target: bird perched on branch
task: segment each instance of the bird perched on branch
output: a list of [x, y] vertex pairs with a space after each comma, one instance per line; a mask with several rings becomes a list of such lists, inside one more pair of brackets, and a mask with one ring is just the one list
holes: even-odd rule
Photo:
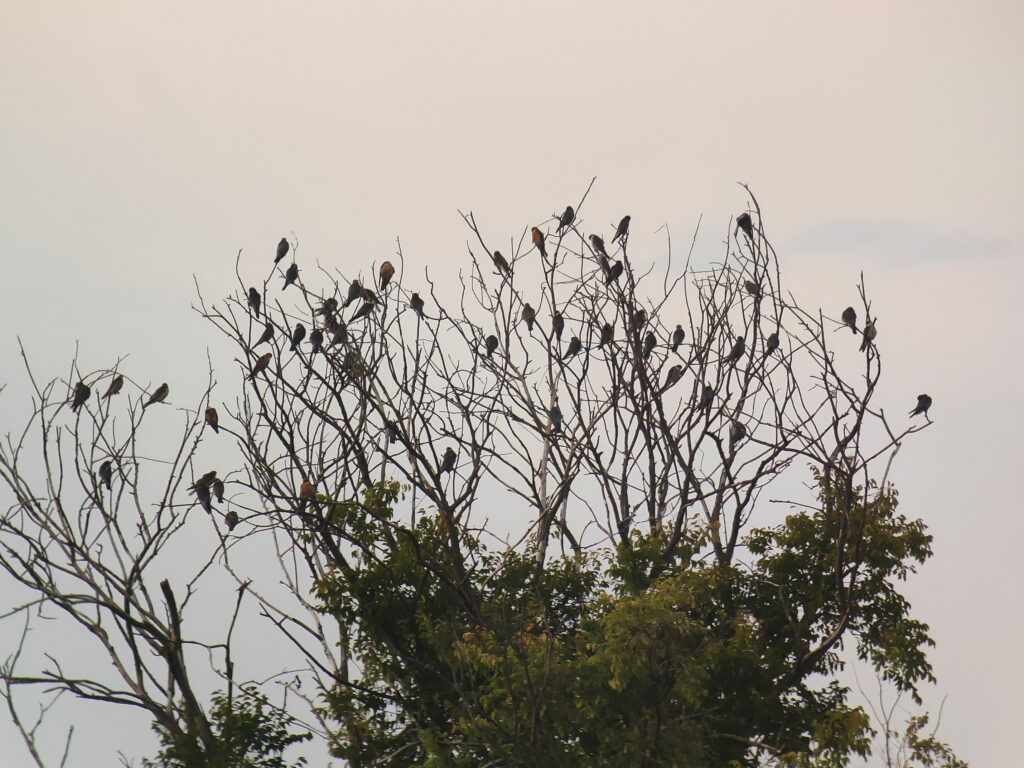
[[288, 240], [284, 237], [282, 237], [277, 246], [275, 260], [275, 264], [281, 261], [287, 254], [290, 247]]
[[683, 366], [680, 364], [676, 364], [670, 368], [666, 376], [665, 382], [661, 391], [664, 392], [676, 384], [681, 380], [683, 373]]
[[290, 350], [294, 352], [305, 337], [307, 332], [305, 326], [300, 323], [297, 323], [293, 330], [291, 337], [291, 343]]
[[542, 257], [546, 258], [547, 256], [545, 242], [545, 237], [541, 230], [535, 226], [531, 228], [531, 238], [534, 245], [541, 253]]
[[410, 299], [409, 305], [416, 315], [421, 318], [423, 317], [424, 309], [425, 306], [424, 301], [419, 294], [414, 292]]
[[746, 437], [747, 431], [745, 425], [737, 421], [732, 421], [729, 432], [729, 442], [730, 452], [734, 451], [735, 447]]
[[215, 433], [219, 433], [219, 418], [217, 410], [212, 406], [210, 406], [205, 409], [205, 422], [212, 428]]
[[560, 233], [565, 229], [572, 225], [572, 224], [575, 219], [575, 211], [571, 205], [565, 208], [565, 210], [560, 217], [557, 232]]
[[210, 487], [204, 484], [197, 483], [194, 487], [194, 491], [201, 506], [208, 514], [212, 514], [212, 496]]
[[89, 398], [91, 394], [91, 389], [84, 382], [80, 381], [74, 387], [73, 392], [71, 410], [76, 413]]
[[639, 333], [639, 332], [647, 322], [648, 316], [647, 312], [642, 307], [633, 313], [631, 319], [632, 329], [635, 333]]
[[248, 304], [257, 318], [260, 316], [261, 294], [255, 287], [250, 287], [248, 291]]
[[621, 261], [617, 261], [610, 266], [606, 279], [606, 284], [610, 284], [616, 282], [623, 273], [624, 269], [624, 265]]
[[318, 316], [329, 317], [333, 316], [337, 312], [338, 306], [338, 300], [332, 296], [325, 299], [320, 306], [315, 310], [314, 314]]
[[613, 244], [617, 241], [624, 244], [625, 239], [628, 238], [629, 230], [631, 219], [631, 215], [625, 215], [620, 221], [613, 236], [612, 240]]
[[596, 234], [591, 234], [589, 238], [592, 248], [597, 255], [603, 256], [607, 259], [608, 256], [603, 238]]
[[153, 404], [164, 402], [169, 393], [169, 387], [167, 383], [162, 383], [152, 394], [144, 404], [143, 409]]
[[563, 361], [570, 359], [580, 352], [582, 348], [581, 340], [577, 337], [573, 336], [570, 341], [566, 350], [562, 358]]
[[926, 394], [920, 394], [917, 398], [917, 403], [915, 408], [910, 411], [909, 415], [912, 416], [923, 414], [928, 418], [928, 411], [932, 404], [932, 398]]
[[331, 341], [332, 346], [345, 342], [348, 338], [347, 329], [347, 325], [340, 321], [334, 331]]
[[644, 358], [648, 359], [655, 348], [657, 343], [656, 337], [654, 333], [650, 331], [648, 331], [645, 337], [643, 350]]
[[485, 341], [485, 345], [487, 357], [492, 357], [493, 353], [497, 350], [499, 343], [497, 336], [492, 334], [486, 337]]
[[350, 284], [345, 302], [342, 306], [346, 308], [353, 302], [361, 297], [363, 292], [363, 288], [359, 280], [353, 280]]
[[374, 298], [373, 300], [364, 300], [363, 304], [350, 319], [350, 323], [365, 317], [372, 313], [376, 306], [376, 302]]
[[380, 290], [383, 292], [395, 274], [395, 269], [393, 265], [390, 261], [384, 261], [379, 270], [379, 278]]
[[253, 366], [250, 375], [250, 380], [255, 380], [256, 376], [265, 371], [266, 371], [270, 364], [272, 359], [272, 353], [268, 352], [259, 358]]
[[614, 326], [610, 323], [604, 323], [601, 328], [598, 349], [602, 348], [606, 344], [611, 342], [614, 337]]
[[399, 437], [399, 429], [396, 423], [389, 420], [385, 420], [385, 426], [387, 437], [389, 444], [392, 444], [398, 441]]
[[275, 330], [272, 322], [268, 321], [265, 326], [264, 330], [254, 346], [260, 345], [269, 341], [273, 338]]
[[854, 308], [851, 306], [845, 309], [842, 313], [841, 318], [844, 324], [850, 328], [855, 335], [858, 331], [856, 326], [857, 314]]
[[549, 416], [551, 427], [551, 433], [554, 434], [560, 433], [562, 429], [562, 423], [563, 419], [562, 414], [556, 403], [549, 411]]
[[560, 340], [564, 329], [564, 319], [562, 313], [557, 311], [552, 314], [552, 327], [555, 337]]
[[492, 255], [492, 260], [500, 275], [510, 275], [510, 267], [508, 262], [500, 252], [500, 251], [495, 250]]
[[685, 338], [685, 332], [680, 324], [677, 324], [672, 336], [672, 344], [671, 349], [674, 354], [677, 351], [678, 347], [682, 344]]
[[315, 329], [310, 333], [311, 354], [315, 354], [321, 352], [323, 347], [324, 335], [320, 329]]
[[766, 359], [778, 349], [780, 344], [779, 336], [777, 332], [773, 332], [767, 337], [764, 354], [762, 360]]
[[859, 351], [864, 352], [868, 347], [872, 345], [877, 335], [876, 323], [876, 319], [869, 319], [865, 325], [863, 332], [863, 338]]
[[210, 488], [217, 477], [217, 470], [212, 470], [205, 473], [194, 483], [193, 488], [197, 487], [201, 485]]
[[449, 446], [445, 450], [440, 468], [440, 472], [441, 474], [455, 471], [454, 470], [456, 465], [457, 455], [455, 451]]
[[112, 463], [110, 460], [106, 460], [99, 466], [98, 476], [100, 483], [106, 487], [109, 492], [111, 490], [112, 476]]
[[730, 364], [734, 364], [740, 360], [745, 351], [745, 340], [743, 336], [738, 336], [725, 362]]
[[302, 510], [306, 508], [307, 503], [315, 499], [316, 493], [315, 485], [306, 477], [304, 475], [300, 486], [299, 495], [300, 505], [299, 509]]
[[218, 503], [223, 503], [224, 499], [225, 487], [224, 481], [216, 477], [211, 485], [211, 489]]
[[749, 239], [753, 240], [753, 230], [752, 219], [748, 213], [742, 213], [736, 220], [737, 229], [742, 229]]
[[120, 393], [123, 387], [124, 381], [123, 375], [119, 374], [116, 374], [111, 381], [107, 389], [101, 398], [105, 399], [111, 397]]
[[700, 410], [704, 410], [710, 408], [713, 403], [715, 391], [710, 385], [705, 384], [703, 387], [701, 397], [698, 406]]
[[525, 303], [521, 313], [521, 317], [528, 327], [528, 331], [532, 333], [533, 328], [536, 318], [536, 313], [529, 303]]
[[230, 509], [225, 516], [225, 523], [227, 527], [229, 532], [234, 530], [237, 525], [239, 521], [239, 517], [236, 511]]
[[285, 281], [282, 290], [285, 289], [296, 281], [298, 277], [299, 271], [297, 264], [293, 262], [288, 268], [285, 274]]
[[744, 286], [747, 292], [756, 299], [760, 299], [762, 296], [762, 289], [759, 284], [750, 280], [746, 280]]

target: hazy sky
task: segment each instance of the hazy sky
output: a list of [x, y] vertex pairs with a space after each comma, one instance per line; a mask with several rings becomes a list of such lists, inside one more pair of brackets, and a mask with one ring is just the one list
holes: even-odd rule
[[[788, 284], [802, 301], [836, 314], [851, 300], [861, 270], [873, 295], [886, 371], [879, 399], [889, 413], [907, 411], [920, 391], [933, 395], [935, 426], [902, 450], [895, 473], [905, 513], [925, 518], [935, 536], [935, 557], [906, 588], [918, 616], [931, 624], [938, 646], [931, 654], [940, 683], [928, 703], [948, 695], [941, 732], [974, 766], [1009, 765], [1018, 756], [1024, 670], [1018, 648], [1023, 630], [1019, 436], [1024, 428], [1019, 333], [1012, 318], [1024, 279], [1018, 224], [1024, 207], [1024, 6], [1015, 2], [799, 3], [493, 3], [240, 3], [178, 2], [161, 11], [142, 3], [45, 4], [2, 0], [0, 32], [0, 235], [5, 249], [0, 294], [0, 379], [12, 385], [0, 398], [0, 433], [20, 422], [25, 407], [15, 339], [20, 334], [44, 377], [62, 375], [78, 341], [84, 367], [101, 367], [130, 352], [132, 368], [173, 384], [185, 403], [200, 395], [210, 331], [191, 311], [194, 274], [211, 297], [232, 288], [235, 254], [262, 275], [282, 234], [296, 233], [304, 262], [352, 268], [389, 257], [401, 236], [409, 272], [442, 277], [464, 263], [466, 234], [456, 209], [471, 210], [497, 239], [511, 237], [577, 198], [596, 175], [587, 213], [593, 222], [633, 214], [632, 252], [663, 255], [663, 224], [684, 244], [703, 215], [701, 250], [716, 254], [729, 216], [746, 205], [741, 181], [757, 193]], [[86, 735], [81, 755], [109, 755], [120, 734], [106, 734], [106, 752]], [[0, 754], [9, 754], [10, 728], [0, 723]]]

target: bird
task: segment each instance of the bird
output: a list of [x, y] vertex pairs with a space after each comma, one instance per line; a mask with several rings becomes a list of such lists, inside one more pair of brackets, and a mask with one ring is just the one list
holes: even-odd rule
[[780, 342], [779, 336], [777, 332], [773, 332], [767, 337], [764, 354], [762, 359], [765, 359], [778, 349]]
[[198, 500], [203, 509], [208, 513], [212, 513], [212, 497], [210, 487], [204, 484], [195, 484], [194, 490]]
[[560, 217], [557, 232], [562, 232], [562, 230], [568, 228], [572, 224], [575, 219], [575, 211], [571, 205], [565, 208], [565, 210]]
[[107, 389], [101, 398], [105, 399], [118, 394], [122, 390], [124, 382], [123, 375], [117, 373], [113, 378]]
[[876, 323], [876, 319], [869, 319], [864, 327], [863, 334], [863, 340], [860, 346], [860, 351], [863, 352], [872, 344], [877, 335]]
[[631, 219], [631, 215], [625, 215], [620, 221], [611, 242], [615, 243], [616, 241], [623, 242], [628, 236], [629, 228]]
[[250, 375], [250, 380], [255, 380], [257, 375], [267, 370], [272, 360], [272, 353], [268, 352], [259, 358], [253, 366]]
[[556, 338], [560, 340], [563, 332], [565, 323], [564, 318], [561, 312], [557, 311], [552, 314], [552, 328]]
[[362, 296], [363, 290], [362, 286], [359, 280], [353, 280], [350, 284], [348, 291], [346, 300], [342, 306], [346, 308], [353, 302]]
[[737, 217], [736, 224], [738, 229], [742, 229], [749, 239], [753, 239], [753, 230], [752, 219], [748, 213], [744, 213]]
[[331, 345], [336, 345], [347, 340], [348, 337], [346, 324], [339, 322], [334, 331], [331, 341]]
[[486, 351], [487, 357], [492, 357], [494, 351], [498, 348], [499, 342], [497, 335], [488, 335], [485, 341]]
[[747, 431], [745, 425], [737, 421], [733, 421], [730, 426], [729, 435], [729, 441], [730, 451], [733, 451], [736, 445], [746, 437]]
[[212, 428], [215, 433], [219, 433], [219, 417], [215, 407], [210, 406], [205, 409], [205, 422]]
[[528, 327], [528, 331], [532, 333], [533, 328], [536, 318], [536, 313], [529, 303], [525, 303], [521, 313], [521, 317]]
[[395, 274], [395, 269], [393, 265], [390, 261], [384, 261], [379, 269], [380, 289], [383, 292]]
[[745, 350], [745, 341], [743, 336], [738, 336], [729, 354], [726, 359], [726, 363], [737, 363], [743, 355]]
[[713, 403], [715, 392], [713, 388], [709, 385], [705, 384], [703, 387], [701, 397], [699, 403], [699, 408], [702, 410], [709, 408]]
[[643, 350], [644, 358], [647, 359], [655, 348], [657, 344], [657, 340], [655, 334], [649, 330], [645, 337]]
[[602, 348], [606, 343], [610, 343], [614, 337], [614, 326], [610, 323], [604, 323], [601, 328], [600, 333], [600, 341], [599, 339], [598, 349]]
[[248, 306], [252, 309], [255, 316], [259, 318], [260, 314], [261, 296], [259, 291], [254, 287], [250, 287], [248, 293]]
[[281, 261], [288, 253], [290, 246], [288, 240], [284, 237], [282, 237], [278, 244], [275, 259], [275, 264]]
[[107, 490], [111, 490], [112, 474], [112, 462], [107, 460], [102, 462], [99, 468], [98, 475], [101, 484], [106, 486]]
[[76, 413], [89, 398], [91, 394], [91, 389], [84, 382], [80, 381], [74, 386], [71, 410]]
[[562, 421], [563, 419], [562, 414], [556, 403], [549, 411], [549, 417], [551, 425], [551, 433], [553, 434], [560, 433], [562, 428]]
[[377, 299], [375, 293], [371, 290], [369, 288], [363, 287], [361, 292], [361, 296], [364, 302], [369, 302], [376, 303]]
[[672, 344], [671, 349], [674, 354], [685, 339], [685, 332], [680, 324], [677, 324], [672, 336]]
[[535, 226], [531, 228], [531, 237], [534, 245], [540, 252], [543, 258], [547, 257], [544, 234]]
[[598, 261], [602, 274], [607, 282], [611, 269], [610, 263], [607, 256], [603, 253], [598, 255]]
[[852, 331], [855, 335], [858, 331], [856, 326], [857, 314], [854, 308], [851, 306], [845, 309], [842, 313], [841, 318], [844, 324], [851, 328]]
[[457, 454], [450, 446], [445, 449], [440, 469], [440, 473], [453, 472], [456, 464]]
[[318, 316], [329, 317], [335, 314], [338, 308], [338, 303], [335, 297], [332, 296], [325, 299], [317, 310], [313, 313]]
[[307, 332], [305, 326], [300, 323], [297, 323], [293, 330], [291, 337], [291, 345], [290, 350], [294, 352], [305, 337]]
[[148, 399], [143, 406], [144, 409], [150, 405], [163, 402], [169, 393], [169, 387], [167, 383], [162, 383], [152, 394]]
[[272, 322], [268, 321], [265, 326], [264, 330], [254, 346], [257, 346], [269, 341], [273, 338], [275, 330]]
[[635, 310], [632, 316], [632, 328], [634, 332], [638, 333], [646, 323], [648, 316], [646, 311], [642, 308]]
[[610, 284], [618, 280], [619, 277], [623, 274], [624, 268], [622, 261], [616, 261], [609, 269], [606, 278], [606, 284]]
[[200, 486], [200, 485], [208, 488], [213, 484], [217, 477], [217, 470], [212, 470], [205, 473], [194, 483], [193, 488]]
[[239, 521], [239, 516], [235, 510], [229, 510], [225, 516], [225, 523], [229, 531], [233, 531], [237, 525]]
[[573, 336], [570, 341], [566, 351], [562, 358], [563, 361], [567, 360], [580, 352], [582, 348], [581, 340], [577, 337]]
[[662, 388], [662, 392], [666, 391], [680, 381], [683, 373], [683, 368], [682, 364], [676, 364], [670, 368], [666, 376], [665, 382]]
[[932, 398], [926, 394], [920, 394], [917, 398], [917, 403], [915, 408], [910, 411], [909, 415], [912, 416], [923, 414], [928, 418], [928, 411], [932, 404]]
[[307, 503], [315, 498], [316, 492], [315, 486], [308, 478], [304, 476], [299, 490], [300, 510], [304, 509]]
[[498, 270], [499, 274], [506, 275], [510, 274], [510, 268], [509, 264], [505, 258], [500, 252], [500, 251], [495, 250], [492, 255], [492, 260], [495, 266]]
[[285, 289], [296, 281], [298, 277], [299, 271], [296, 263], [292, 263], [288, 268], [285, 275], [285, 280], [283, 289]]
[[212, 492], [219, 503], [223, 503], [224, 497], [225, 485], [222, 479], [216, 478], [211, 485]]
[[324, 338], [323, 332], [319, 329], [315, 329], [310, 333], [311, 354], [315, 354], [322, 351]]
[[762, 290], [759, 284], [750, 280], [744, 282], [744, 286], [747, 292], [754, 297], [759, 299], [762, 295]]
[[410, 299], [409, 305], [416, 315], [422, 318], [424, 310], [424, 302], [418, 293], [414, 292]]
[[363, 304], [350, 319], [350, 323], [365, 317], [369, 315], [375, 308], [375, 301], [364, 301]]
[[385, 420], [385, 424], [388, 441], [391, 444], [395, 443], [399, 438], [399, 429], [396, 423], [389, 420]]
[[606, 247], [602, 237], [596, 234], [591, 234], [589, 237], [594, 252], [601, 256], [607, 257]]

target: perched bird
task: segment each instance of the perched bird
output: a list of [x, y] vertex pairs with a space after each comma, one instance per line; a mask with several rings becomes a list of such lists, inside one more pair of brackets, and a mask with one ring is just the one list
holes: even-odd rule
[[314, 313], [316, 315], [325, 317], [325, 318], [333, 316], [338, 311], [338, 300], [332, 296], [325, 299], [320, 306]]
[[603, 277], [608, 281], [611, 269], [610, 261], [605, 254], [598, 254], [598, 261]]
[[248, 304], [257, 318], [260, 316], [261, 294], [255, 287], [250, 287], [248, 294]]
[[212, 428], [215, 433], [219, 433], [219, 418], [218, 413], [213, 406], [210, 406], [205, 409], [205, 422]]
[[493, 251], [492, 260], [495, 266], [498, 270], [499, 274], [506, 275], [510, 274], [510, 268], [509, 264], [503, 255], [498, 251]]
[[615, 243], [616, 241], [623, 242], [628, 236], [629, 228], [631, 219], [631, 215], [625, 215], [620, 221], [611, 242]]
[[682, 364], [676, 364], [670, 368], [666, 376], [665, 382], [662, 388], [662, 392], [666, 391], [681, 380], [683, 373], [683, 368]]
[[850, 306], [843, 311], [841, 318], [845, 325], [851, 328], [852, 331], [855, 335], [858, 331], [856, 326], [857, 314], [854, 308]]
[[225, 523], [229, 531], [233, 531], [237, 525], [239, 521], [239, 517], [236, 511], [230, 509], [225, 516]]
[[298, 279], [299, 270], [296, 263], [292, 263], [288, 268], [285, 275], [285, 280], [283, 288], [284, 290]]
[[117, 374], [113, 378], [107, 389], [102, 397], [104, 399], [116, 395], [121, 392], [125, 380], [121, 374]]
[[346, 323], [339, 322], [334, 331], [331, 341], [332, 346], [345, 342], [348, 337]]
[[291, 337], [291, 345], [290, 350], [294, 352], [305, 337], [307, 332], [305, 326], [300, 323], [297, 323], [293, 330]]
[[272, 353], [268, 352], [259, 358], [253, 366], [250, 375], [250, 380], [255, 380], [257, 375], [267, 370], [272, 360]]
[[485, 341], [486, 351], [487, 357], [492, 357], [493, 353], [497, 350], [499, 343], [497, 336], [492, 334], [488, 336]]
[[616, 261], [609, 269], [606, 278], [606, 284], [610, 284], [618, 280], [624, 272], [624, 264], [620, 261]]
[[547, 257], [544, 234], [535, 226], [531, 228], [531, 236], [533, 244], [540, 252], [543, 257]]
[[217, 478], [217, 470], [212, 470], [205, 473], [194, 483], [193, 488], [200, 486], [200, 485], [209, 488]]
[[571, 358], [580, 352], [582, 348], [581, 340], [577, 337], [573, 336], [570, 341], [566, 351], [562, 358], [563, 361]]
[[703, 387], [701, 397], [699, 403], [699, 408], [702, 410], [710, 408], [713, 403], [715, 392], [713, 388], [709, 385], [705, 384]]
[[399, 428], [395, 423], [389, 420], [385, 420], [385, 424], [388, 441], [391, 444], [395, 443], [399, 438]]
[[674, 354], [685, 339], [685, 332], [680, 324], [677, 324], [672, 336], [672, 344], [671, 349]]
[[310, 333], [311, 354], [315, 354], [321, 352], [323, 347], [324, 335], [320, 329], [315, 329]]
[[89, 398], [91, 394], [91, 389], [84, 382], [80, 381], [75, 386], [73, 392], [71, 410], [76, 413]]
[[552, 314], [552, 328], [556, 338], [560, 340], [564, 329], [565, 322], [562, 314], [558, 310]]
[[169, 393], [169, 387], [167, 383], [162, 383], [152, 394], [144, 404], [143, 409], [153, 404], [164, 402]]
[[567, 206], [565, 210], [559, 218], [559, 224], [557, 230], [559, 233], [564, 229], [569, 227], [575, 219], [575, 212], [572, 206]]
[[748, 279], [744, 284], [746, 291], [755, 298], [760, 299], [762, 295], [762, 289], [759, 284]]
[[549, 411], [549, 415], [551, 426], [551, 433], [554, 434], [560, 433], [562, 429], [562, 423], [563, 419], [562, 414], [556, 403]]
[[745, 352], [745, 341], [743, 336], [738, 336], [725, 362], [734, 364], [734, 363], [738, 362]]
[[409, 305], [416, 315], [422, 318], [424, 311], [424, 301], [419, 294], [414, 292], [410, 299]]
[[363, 287], [361, 292], [361, 296], [364, 302], [376, 303], [377, 298], [373, 291], [365, 287]]
[[730, 453], [734, 450], [736, 445], [746, 437], [747, 433], [745, 425], [737, 421], [733, 421], [730, 426], [729, 435], [729, 439]]
[[359, 280], [353, 280], [350, 284], [345, 302], [342, 306], [346, 308], [353, 302], [361, 297], [363, 292], [363, 288]]
[[109, 492], [111, 490], [112, 476], [112, 462], [107, 460], [102, 462], [99, 468], [98, 475], [100, 483], [106, 487]]
[[648, 318], [647, 312], [642, 307], [634, 312], [631, 319], [633, 331], [637, 333], [641, 330], [646, 323]]
[[753, 240], [753, 232], [752, 219], [748, 213], [744, 213], [738, 216], [736, 221], [737, 229], [742, 229], [749, 239]]
[[375, 301], [364, 301], [363, 304], [350, 319], [350, 323], [368, 316], [375, 309], [376, 305]]
[[767, 337], [764, 354], [762, 360], [766, 359], [777, 350], [780, 344], [779, 336], [777, 332], [773, 332]]
[[450, 446], [445, 449], [440, 469], [440, 473], [453, 472], [456, 464], [457, 454]]
[[605, 244], [603, 238], [596, 234], [591, 234], [589, 237], [590, 242], [594, 252], [601, 256], [607, 257], [607, 253]]
[[911, 416], [915, 416], [923, 413], [928, 419], [928, 411], [932, 404], [932, 398], [926, 394], [920, 394], [917, 398], [917, 406], [908, 414]]
[[865, 325], [863, 332], [863, 340], [860, 346], [860, 351], [863, 352], [871, 345], [872, 345], [877, 335], [876, 323], [876, 319], [869, 319]]
[[315, 498], [316, 492], [315, 485], [311, 483], [307, 477], [303, 476], [302, 482], [299, 489], [300, 510], [304, 509], [307, 503]]
[[223, 503], [224, 499], [225, 485], [222, 479], [217, 478], [212, 482], [211, 487], [213, 494], [219, 503]]
[[614, 337], [614, 326], [610, 323], [604, 323], [601, 328], [600, 333], [600, 338], [598, 346], [598, 350], [606, 344], [611, 342]]
[[265, 326], [264, 330], [254, 346], [256, 346], [270, 341], [274, 337], [275, 330], [272, 322], [268, 321]]
[[275, 259], [275, 264], [281, 261], [288, 253], [290, 245], [286, 238], [282, 237], [278, 244]]
[[536, 313], [529, 303], [525, 303], [521, 313], [521, 317], [528, 327], [528, 331], [532, 333], [536, 318]]
[[383, 292], [395, 274], [395, 269], [393, 265], [390, 261], [384, 261], [379, 269], [380, 289]]
[[212, 513], [212, 497], [210, 487], [203, 484], [198, 484], [193, 487], [198, 500], [203, 509], [208, 513]]
[[643, 353], [645, 359], [649, 358], [652, 352], [655, 348], [657, 344], [657, 340], [655, 334], [649, 330], [645, 337], [644, 342]]

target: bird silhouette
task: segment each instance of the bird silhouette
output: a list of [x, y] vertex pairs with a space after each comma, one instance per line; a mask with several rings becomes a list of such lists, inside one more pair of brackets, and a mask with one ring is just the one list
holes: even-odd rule
[[923, 414], [928, 418], [928, 411], [932, 404], [932, 398], [926, 394], [920, 394], [917, 398], [917, 403], [915, 408], [910, 411], [909, 415], [912, 416]]
[[648, 359], [656, 346], [657, 342], [654, 332], [648, 331], [645, 337], [643, 350], [644, 358]]
[[557, 339], [561, 339], [565, 324], [563, 316], [558, 310], [552, 314], [552, 329]]
[[375, 301], [364, 301], [363, 304], [350, 319], [350, 323], [368, 316], [375, 309], [376, 305]]
[[876, 323], [876, 319], [869, 319], [865, 325], [863, 332], [863, 338], [859, 351], [864, 352], [868, 347], [872, 345], [877, 335]]
[[345, 302], [342, 306], [346, 308], [353, 302], [361, 297], [363, 292], [363, 288], [359, 280], [353, 280], [350, 284]]
[[494, 351], [498, 348], [499, 342], [498, 337], [492, 334], [486, 337], [485, 344], [487, 357], [492, 357]]
[[144, 404], [143, 409], [153, 404], [164, 402], [169, 393], [169, 387], [167, 383], [162, 383], [152, 394]]
[[510, 274], [510, 267], [508, 262], [500, 252], [500, 251], [495, 250], [492, 255], [492, 260], [500, 275], [506, 275]]
[[98, 475], [100, 483], [106, 487], [109, 492], [111, 490], [112, 476], [112, 462], [107, 460], [102, 462], [99, 468]]
[[683, 373], [683, 366], [680, 364], [676, 364], [670, 368], [666, 376], [665, 382], [662, 388], [662, 392], [666, 391], [681, 380]]
[[611, 342], [614, 337], [614, 326], [610, 323], [604, 323], [601, 328], [600, 333], [600, 338], [598, 346], [598, 350], [606, 344]]
[[612, 241], [614, 243], [618, 241], [623, 243], [628, 236], [631, 217], [630, 215], [625, 215], [620, 221], [613, 236]]
[[315, 329], [310, 333], [311, 354], [315, 354], [321, 352], [323, 347], [324, 335], [320, 329]]
[[738, 229], [742, 229], [749, 239], [753, 240], [753, 230], [752, 219], [748, 213], [743, 213], [737, 218], [736, 223]]
[[599, 256], [603, 256], [606, 258], [608, 256], [603, 238], [596, 234], [591, 234], [589, 238], [592, 248]]
[[305, 337], [307, 332], [305, 326], [298, 322], [294, 328], [291, 337], [291, 343], [290, 350], [294, 352]]
[[674, 354], [677, 351], [678, 347], [682, 344], [685, 338], [685, 332], [680, 324], [677, 324], [672, 336], [672, 344], [671, 349]]
[[577, 337], [573, 336], [569, 343], [565, 353], [562, 358], [563, 361], [570, 359], [580, 352], [582, 348], [581, 340]]
[[201, 485], [208, 488], [213, 484], [217, 476], [217, 470], [212, 470], [205, 473], [194, 483], [193, 488], [197, 487]]
[[639, 332], [647, 322], [648, 316], [647, 312], [642, 307], [633, 313], [631, 319], [632, 329], [635, 333], [639, 333]]
[[762, 360], [766, 359], [777, 350], [780, 344], [779, 336], [777, 332], [773, 332], [767, 337], [764, 354]]
[[324, 299], [320, 307], [313, 313], [318, 316], [329, 317], [335, 314], [338, 308], [338, 300], [332, 296]]
[[89, 398], [91, 394], [91, 389], [83, 382], [79, 381], [75, 386], [73, 392], [71, 410], [76, 413]]
[[538, 227], [531, 227], [531, 238], [534, 245], [541, 253], [542, 257], [546, 258], [547, 256], [545, 242], [545, 236]]
[[440, 468], [440, 473], [454, 472], [457, 458], [457, 454], [451, 447], [447, 447], [445, 450]]
[[284, 290], [298, 279], [299, 270], [296, 263], [292, 263], [288, 268], [285, 275], [285, 281], [283, 287]]
[[239, 521], [239, 517], [236, 511], [230, 509], [225, 516], [225, 523], [227, 527], [229, 532], [234, 530], [237, 525]]
[[618, 280], [623, 273], [624, 269], [624, 264], [620, 261], [616, 261], [609, 269], [606, 279], [606, 284], [610, 284]]
[[270, 364], [272, 359], [272, 353], [268, 352], [259, 358], [253, 366], [250, 375], [250, 380], [255, 380], [256, 376], [265, 371], [266, 371]]
[[210, 406], [205, 409], [205, 422], [212, 428], [215, 433], [219, 433], [219, 418], [217, 410], [212, 406]]
[[223, 503], [224, 499], [225, 487], [224, 481], [218, 478], [211, 483], [211, 489], [218, 503]]
[[332, 346], [345, 342], [348, 337], [346, 324], [340, 321], [334, 331], [331, 341]]
[[601, 272], [607, 282], [610, 282], [609, 277], [611, 270], [611, 266], [608, 257], [604, 254], [598, 254], [598, 261]]
[[702, 410], [710, 408], [713, 403], [715, 391], [710, 385], [705, 384], [703, 387], [701, 397], [699, 403], [699, 409]]
[[556, 403], [549, 411], [549, 417], [551, 425], [551, 433], [554, 434], [560, 433], [562, 429], [562, 423], [563, 419], [562, 414]]
[[399, 437], [399, 429], [396, 423], [389, 420], [385, 420], [385, 426], [387, 437], [389, 444], [392, 444], [398, 441]]
[[747, 431], [745, 425], [737, 421], [733, 421], [730, 426], [729, 435], [729, 440], [730, 452], [733, 452], [736, 446], [746, 437]]
[[746, 291], [756, 299], [760, 299], [762, 295], [762, 287], [757, 283], [747, 279], [744, 284]]
[[857, 314], [854, 308], [851, 306], [845, 309], [842, 313], [841, 318], [844, 324], [851, 328], [852, 331], [855, 335], [858, 331], [856, 326]]
[[274, 337], [275, 330], [273, 325], [269, 320], [265, 326], [264, 330], [254, 346], [260, 345], [269, 341]]
[[380, 290], [383, 292], [395, 274], [395, 269], [393, 265], [390, 261], [384, 261], [379, 270], [379, 278]]
[[565, 210], [560, 217], [557, 232], [559, 233], [570, 226], [575, 219], [575, 212], [572, 206], [567, 206]]
[[276, 254], [274, 263], [276, 264], [282, 260], [288, 253], [290, 245], [286, 238], [282, 237], [277, 246]]
[[740, 360], [745, 351], [745, 341], [743, 336], [738, 336], [729, 354], [726, 359], [726, 363], [734, 364]]
[[107, 389], [101, 398], [105, 399], [111, 397], [120, 393], [123, 387], [124, 381], [123, 375], [119, 374], [116, 374], [111, 381]]
[[308, 478], [304, 476], [300, 485], [299, 496], [300, 503], [299, 507], [300, 511], [304, 509], [309, 501], [315, 500], [316, 490], [315, 486]]
[[416, 315], [422, 318], [424, 310], [424, 302], [418, 293], [414, 292], [410, 299], [409, 305]]
[[248, 306], [252, 309], [255, 316], [259, 318], [260, 314], [261, 296], [259, 291], [254, 287], [250, 287], [248, 293]]
[[528, 327], [528, 331], [532, 333], [533, 328], [536, 318], [536, 313], [529, 303], [525, 303], [521, 313], [521, 317]]
[[209, 486], [204, 484], [195, 484], [194, 489], [195, 493], [199, 502], [202, 507], [208, 514], [212, 513], [212, 494]]

